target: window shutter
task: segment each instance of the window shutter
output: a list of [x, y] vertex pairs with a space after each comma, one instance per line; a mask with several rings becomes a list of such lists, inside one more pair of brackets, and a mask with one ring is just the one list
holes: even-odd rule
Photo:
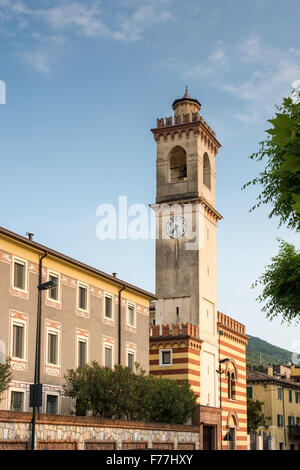
[[87, 289], [85, 287], [81, 286], [79, 288], [79, 308], [86, 310], [87, 308]]
[[16, 287], [20, 289], [25, 289], [25, 268], [24, 264], [18, 263], [20, 262], [15, 262], [14, 265], [14, 287]]
[[111, 368], [112, 366], [112, 349], [108, 347], [105, 347], [105, 367], [107, 367]]
[[108, 318], [112, 318], [112, 298], [110, 297], [105, 297], [105, 316]]
[[[54, 287], [52, 287], [49, 291], [49, 297], [54, 300], [58, 300], [58, 285]], [[58, 284], [58, 277], [54, 275], [50, 275], [49, 277], [49, 281], [52, 281]]]
[[23, 358], [23, 332], [24, 330], [22, 326], [18, 325], [13, 325], [13, 355], [14, 357]]

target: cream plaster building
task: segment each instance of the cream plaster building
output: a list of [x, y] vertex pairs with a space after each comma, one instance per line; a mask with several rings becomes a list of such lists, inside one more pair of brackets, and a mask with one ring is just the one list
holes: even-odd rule
[[39, 272], [43, 283], [52, 280], [57, 283], [57, 287], [42, 292], [42, 304], [40, 381], [43, 385], [43, 402], [41, 411], [58, 414], [69, 414], [71, 410], [71, 400], [62, 395], [62, 387], [67, 371], [95, 360], [101, 364], [111, 367], [115, 364], [121, 363], [133, 369], [135, 362], [140, 363], [144, 370], [148, 371], [148, 349], [149, 301], [155, 299], [154, 295], [121, 280], [39, 244], [31, 240], [0, 227], [0, 351], [2, 360], [7, 355], [11, 357], [13, 379], [10, 386], [0, 403], [0, 408], [18, 411], [29, 411], [29, 389], [34, 380], [38, 296]]

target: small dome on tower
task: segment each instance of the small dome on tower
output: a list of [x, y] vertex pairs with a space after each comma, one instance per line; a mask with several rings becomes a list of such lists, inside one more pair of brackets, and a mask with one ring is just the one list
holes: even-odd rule
[[186, 87], [185, 93], [183, 97], [174, 101], [172, 105], [174, 112], [174, 119], [176, 124], [179, 124], [193, 121], [197, 121], [200, 119], [199, 112], [201, 108], [201, 105], [197, 99], [191, 98]]
[[178, 105], [184, 103], [190, 102], [190, 103], [195, 105], [198, 106], [198, 111], [200, 110], [201, 106], [200, 102], [196, 99], [191, 98], [189, 94], [188, 93], [188, 88], [186, 85], [185, 93], [183, 97], [174, 101], [172, 105], [173, 109], [175, 110]]

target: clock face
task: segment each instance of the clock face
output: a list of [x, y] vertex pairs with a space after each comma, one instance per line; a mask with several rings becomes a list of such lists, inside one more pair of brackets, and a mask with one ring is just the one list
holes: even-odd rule
[[183, 236], [186, 231], [187, 226], [186, 222], [184, 218], [180, 216], [175, 216], [171, 218], [170, 218], [168, 222], [166, 227], [167, 233], [171, 238], [179, 238]]

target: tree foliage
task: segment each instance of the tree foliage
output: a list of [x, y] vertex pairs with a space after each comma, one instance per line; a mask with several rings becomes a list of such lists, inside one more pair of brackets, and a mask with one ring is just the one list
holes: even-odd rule
[[69, 370], [65, 377], [64, 394], [76, 400], [75, 411], [77, 415], [85, 415], [88, 411], [94, 416], [105, 418], [116, 418], [132, 420], [143, 420], [151, 422], [165, 422], [177, 424], [185, 423], [192, 416], [196, 406], [196, 396], [187, 383], [180, 384], [175, 381], [149, 376], [137, 366], [137, 373], [133, 373], [126, 367], [117, 365], [112, 369], [100, 366], [95, 360], [90, 365], [74, 370]]
[[257, 433], [258, 429], [261, 427], [268, 428], [270, 418], [265, 416], [263, 410], [263, 402], [256, 400], [251, 399], [247, 398], [247, 430], [248, 434], [253, 434]]
[[258, 176], [243, 186], [243, 189], [250, 185], [260, 184], [263, 188], [257, 199], [257, 203], [251, 208], [251, 211], [264, 204], [271, 204], [272, 209], [268, 217], [279, 216], [279, 225], [286, 223], [288, 227], [300, 231], [300, 103], [293, 103], [292, 98], [285, 98], [281, 106], [276, 106], [277, 112], [275, 118], [268, 121], [272, 124], [273, 128], [267, 130], [268, 136], [266, 140], [261, 142], [258, 152], [251, 155], [250, 158], [266, 162], [265, 168]]
[[10, 366], [11, 366], [9, 357], [2, 363], [0, 363], [0, 399], [5, 391], [6, 391], [8, 387], [12, 377], [11, 370]]
[[282, 316], [282, 320], [290, 324], [294, 320], [298, 323], [300, 316], [300, 251], [296, 250], [294, 246], [284, 241], [279, 240], [280, 247], [278, 255], [272, 258], [272, 263], [266, 267], [265, 271], [253, 285], [254, 288], [259, 285], [263, 286], [262, 294], [258, 296], [257, 300], [263, 304], [262, 310], [266, 313], [267, 318], [272, 319], [277, 316]]
[[141, 402], [141, 419], [152, 422], [167, 422], [173, 424], [183, 424], [190, 418], [192, 418], [196, 405], [196, 401], [197, 397], [191, 389], [188, 383], [184, 382], [180, 384], [177, 381], [165, 379], [159, 376], [159, 378], [149, 375], [144, 383], [145, 389], [144, 398]]

